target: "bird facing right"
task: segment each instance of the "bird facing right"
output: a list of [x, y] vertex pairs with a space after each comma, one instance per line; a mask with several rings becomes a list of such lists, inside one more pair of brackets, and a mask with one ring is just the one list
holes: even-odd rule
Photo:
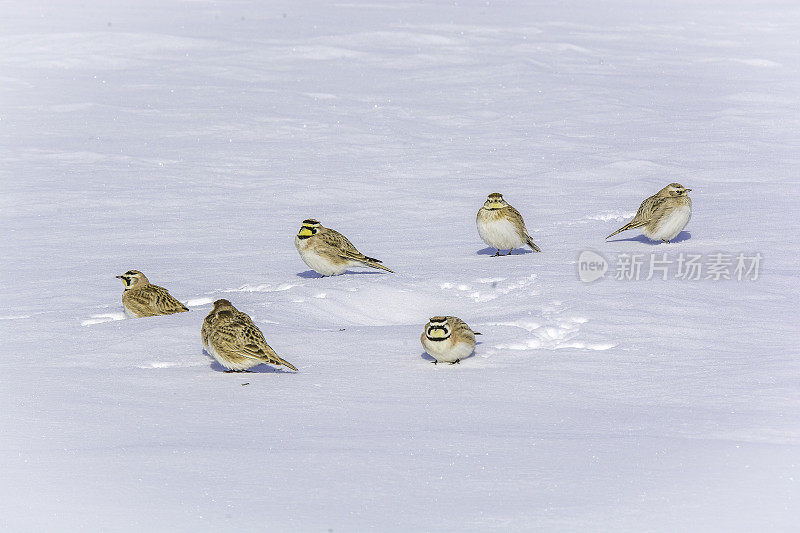
[[474, 331], [462, 320], [453, 316], [438, 316], [430, 318], [420, 338], [423, 347], [427, 353], [434, 357], [434, 364], [441, 362], [447, 362], [451, 364], [456, 364], [471, 354], [474, 350], [476, 343], [475, 335], [481, 335]]
[[201, 330], [201, 336], [203, 344], [209, 354], [213, 356], [229, 372], [247, 371], [248, 369], [263, 363], [283, 365], [295, 371], [298, 369], [277, 355], [273, 349], [268, 345], [262, 333], [247, 314], [239, 311], [226, 299], [222, 299], [214, 301], [214, 307], [204, 320]]
[[499, 256], [501, 250], [509, 250], [507, 255], [511, 255], [512, 250], [526, 245], [536, 252], [541, 251], [528, 233], [521, 215], [517, 210], [505, 201], [500, 193], [493, 193], [488, 195], [487, 199], [478, 212], [476, 220], [478, 232], [482, 240], [488, 245], [497, 249], [495, 256]]
[[623, 231], [636, 228], [643, 227], [643, 233], [650, 239], [656, 241], [660, 240], [667, 243], [674, 239], [684, 228], [688, 223], [691, 217], [691, 209], [692, 203], [688, 195], [691, 190], [684, 187], [678, 183], [671, 183], [652, 196], [643, 201], [634, 217], [630, 222], [607, 237], [607, 239]]

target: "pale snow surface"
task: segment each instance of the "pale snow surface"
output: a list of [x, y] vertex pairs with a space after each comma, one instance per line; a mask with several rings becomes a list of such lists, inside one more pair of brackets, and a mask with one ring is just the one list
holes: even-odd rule
[[[0, 149], [2, 252], [0, 259], [0, 401], [0, 531], [206, 532], [239, 531], [796, 531], [800, 528], [800, 369], [798, 363], [798, 171], [800, 167], [800, 11], [795, 1], [716, 1], [635, 2], [547, 1], [336, 2], [17, 0], [0, 4]], [[587, 248], [613, 259], [619, 254], [762, 253], [763, 265], [756, 281], [599, 281], [584, 285], [577, 278], [576, 259]], [[201, 349], [200, 326], [214, 299], [225, 297], [253, 317], [277, 352], [300, 369], [298, 374], [259, 366], [257, 374], [224, 374]], [[347, 235], [361, 251], [382, 261], [397, 274], [361, 269], [320, 279], [306, 269], [292, 243], [301, 221], [311, 216]], [[693, 189], [694, 214], [686, 230], [671, 245], [653, 245], [634, 230], [603, 241], [630, 218], [642, 200], [673, 180]], [[541, 252], [494, 258], [477, 235], [474, 215], [490, 192], [501, 192], [522, 214]], [[458, 365], [431, 365], [418, 339], [428, 317], [458, 315], [482, 334], [475, 355]], [[136, 267], [192, 308], [175, 316], [124, 320], [118, 274]]]

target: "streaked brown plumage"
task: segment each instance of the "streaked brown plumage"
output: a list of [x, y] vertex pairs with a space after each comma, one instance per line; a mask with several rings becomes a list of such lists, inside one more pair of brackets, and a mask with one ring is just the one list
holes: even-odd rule
[[526, 245], [536, 252], [541, 252], [540, 248], [534, 243], [526, 228], [522, 215], [512, 206], [505, 201], [500, 193], [491, 193], [477, 214], [476, 221], [479, 235], [486, 244], [497, 249], [495, 256], [499, 256], [501, 250], [509, 249], [509, 256], [512, 250]]
[[688, 192], [692, 189], [687, 189], [678, 183], [671, 183], [652, 196], [645, 199], [641, 204], [634, 218], [626, 225], [609, 235], [606, 239], [626, 230], [643, 227], [643, 233], [649, 238], [655, 240], [661, 240], [668, 243], [681, 232], [691, 218], [691, 200], [688, 196]]
[[364, 266], [382, 270], [392, 273], [393, 271], [382, 265], [380, 260], [366, 256], [357, 250], [353, 244], [342, 234], [332, 229], [324, 227], [316, 220], [308, 219], [302, 222], [301, 228], [295, 239], [295, 244], [302, 259], [311, 269], [325, 276], [341, 274], [350, 266]]
[[187, 307], [170, 295], [165, 288], [151, 284], [145, 275], [137, 270], [130, 270], [125, 273], [116, 277], [122, 280], [125, 285], [122, 301], [126, 314], [132, 317], [145, 317], [171, 314], [189, 311]]
[[201, 336], [204, 347], [219, 363], [230, 371], [245, 371], [254, 366], [264, 363], [283, 365], [296, 371], [296, 367], [280, 357], [276, 353], [267, 343], [262, 333], [249, 316], [235, 308], [228, 300], [221, 299], [214, 302], [214, 307], [205, 319], [201, 328]]
[[452, 364], [459, 363], [461, 359], [468, 357], [474, 350], [476, 343], [475, 335], [481, 334], [473, 331], [461, 318], [450, 316], [437, 316], [429, 319], [420, 338], [422, 344], [427, 353], [434, 357], [434, 363], [443, 362], [448, 362]]

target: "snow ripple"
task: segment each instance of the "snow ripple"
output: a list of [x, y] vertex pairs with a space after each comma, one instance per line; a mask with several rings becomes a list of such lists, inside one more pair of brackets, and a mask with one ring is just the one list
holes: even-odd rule
[[105, 313], [92, 315], [89, 319], [83, 320], [81, 323], [82, 326], [88, 326], [112, 321], [123, 320], [126, 318], [125, 314], [122, 312], [118, 312], [116, 313]]

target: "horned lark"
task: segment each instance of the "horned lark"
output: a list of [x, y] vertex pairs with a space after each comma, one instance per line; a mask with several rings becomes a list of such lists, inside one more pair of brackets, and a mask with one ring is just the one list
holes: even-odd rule
[[652, 196], [643, 201], [632, 221], [608, 236], [607, 239], [625, 230], [643, 227], [643, 233], [649, 238], [656, 241], [660, 240], [668, 243], [682, 231], [691, 218], [691, 199], [687, 196], [690, 190], [677, 183], [671, 183]]
[[151, 284], [144, 274], [137, 270], [130, 270], [125, 273], [116, 277], [122, 280], [125, 286], [122, 298], [122, 302], [126, 315], [133, 318], [138, 317], [144, 317], [173, 314], [190, 310], [169, 294], [165, 288]]
[[333, 229], [323, 227], [317, 220], [309, 219], [303, 221], [299, 232], [295, 239], [295, 244], [302, 259], [310, 268], [323, 276], [330, 276], [340, 274], [352, 266], [364, 266], [383, 270], [391, 273], [393, 271], [382, 265], [380, 260], [368, 257], [358, 251], [348, 239]]
[[438, 316], [430, 318], [421, 336], [421, 342], [426, 352], [435, 358], [434, 364], [441, 362], [458, 363], [473, 352], [476, 344], [475, 335], [481, 335], [477, 332], [473, 332], [467, 324], [457, 317], [449, 316]]
[[286, 366], [294, 371], [298, 369], [277, 355], [265, 340], [262, 333], [247, 314], [239, 311], [227, 300], [221, 299], [214, 302], [214, 307], [205, 319], [201, 329], [202, 342], [208, 353], [230, 372], [245, 371], [254, 366], [264, 363]]
[[509, 256], [512, 250], [526, 245], [538, 253], [542, 250], [534, 243], [527, 231], [521, 214], [504, 200], [501, 193], [491, 193], [477, 214], [477, 226], [480, 237], [486, 244], [497, 249], [495, 256], [499, 256], [501, 250], [509, 249]]

